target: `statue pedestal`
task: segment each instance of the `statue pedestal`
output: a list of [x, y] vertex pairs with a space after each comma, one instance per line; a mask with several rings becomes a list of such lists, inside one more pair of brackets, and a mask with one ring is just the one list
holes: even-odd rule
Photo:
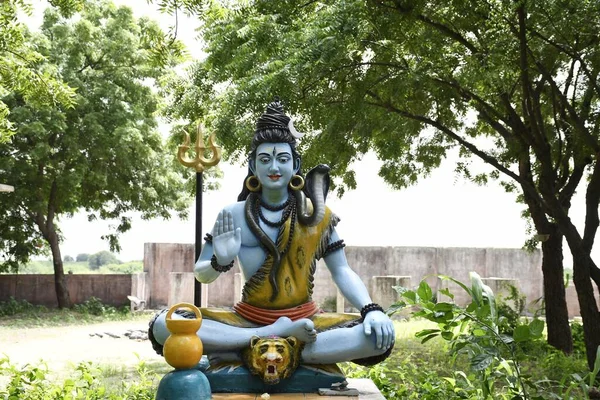
[[[275, 393], [267, 392], [270, 396], [269, 400], [282, 400], [286, 399], [291, 400], [340, 400], [344, 399], [353, 400], [385, 400], [385, 398], [370, 379], [348, 379], [349, 387], [357, 389], [359, 393], [358, 397], [354, 396], [350, 397], [344, 396], [323, 396], [316, 393]], [[221, 399], [238, 400], [262, 400], [261, 394], [249, 393], [212, 393], [212, 400]]]
[[328, 372], [306, 366], [299, 366], [292, 376], [286, 379], [282, 379], [278, 384], [272, 385], [265, 384], [261, 378], [251, 374], [246, 366], [225, 367], [214, 371], [207, 369], [208, 365], [202, 362], [200, 364], [200, 370], [203, 371], [210, 383], [212, 393], [317, 393], [320, 388], [330, 388], [333, 384], [337, 384], [344, 381], [345, 377], [338, 368], [334, 365], [336, 371]]

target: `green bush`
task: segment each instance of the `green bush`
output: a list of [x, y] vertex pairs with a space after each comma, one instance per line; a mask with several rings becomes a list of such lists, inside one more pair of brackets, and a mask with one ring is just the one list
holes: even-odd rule
[[46, 310], [46, 307], [33, 305], [25, 300], [17, 300], [11, 296], [8, 301], [0, 302], [0, 316], [13, 316], [19, 314], [27, 313], [31, 314]]
[[88, 262], [90, 269], [96, 270], [100, 268], [101, 266], [109, 264], [120, 264], [120, 262], [114, 254], [108, 251], [100, 251], [100, 252], [93, 254], [89, 256]]
[[81, 253], [76, 256], [76, 261], [79, 262], [87, 262], [89, 258], [89, 254], [87, 253]]
[[143, 261], [132, 261], [127, 263], [117, 264], [110, 264], [102, 266], [99, 272], [103, 273], [126, 274], [132, 274], [139, 273], [143, 272]]
[[92, 296], [87, 300], [83, 303], [74, 305], [73, 309], [77, 312], [84, 314], [92, 315], [97, 316], [109, 316], [119, 314], [125, 314], [129, 313], [129, 309], [125, 307], [118, 309], [112, 306], [104, 304], [99, 298]]
[[585, 342], [584, 337], [583, 325], [577, 322], [571, 322], [571, 329], [573, 341], [573, 346], [574, 354], [582, 355], [585, 356], [586, 352]]
[[498, 323], [498, 328], [501, 334], [513, 335], [514, 331], [521, 323], [520, 319], [525, 309], [526, 296], [521, 294], [518, 289], [518, 288], [513, 285], [506, 285], [510, 295], [497, 299]]
[[48, 365], [42, 364], [36, 366], [28, 364], [22, 367], [18, 368], [10, 363], [8, 358], [2, 358], [0, 362], [0, 378], [6, 377], [8, 384], [4, 387], [0, 387], [0, 398], [10, 400], [37, 400], [42, 399], [65, 400], [79, 399], [94, 400], [106, 399], [113, 400], [121, 399], [150, 400], [154, 399], [158, 377], [155, 373], [149, 372], [144, 363], [140, 363], [136, 370], [136, 376], [133, 381], [122, 381], [120, 385], [104, 385], [100, 379], [101, 375], [100, 369], [89, 362], [79, 363], [69, 377], [62, 382], [56, 382], [49, 377]]
[[[390, 308], [391, 313], [406, 307], [416, 307], [411, 316], [426, 319], [437, 324], [437, 328], [420, 330], [416, 335], [424, 343], [436, 338], [441, 338], [447, 342], [453, 359], [465, 358], [469, 364], [468, 371], [455, 370], [437, 379], [417, 371], [411, 373], [412, 379], [418, 379], [419, 385], [409, 392], [420, 394], [414, 398], [481, 399], [523, 400], [552, 399], [584, 399], [594, 390], [593, 385], [600, 368], [600, 346], [596, 368], [590, 373], [578, 369], [581, 364], [570, 364], [573, 358], [561, 359], [556, 353], [548, 349], [543, 336], [544, 322], [536, 318], [530, 321], [523, 322], [515, 313], [500, 314], [495, 295], [476, 273], [471, 273], [471, 286], [466, 285], [449, 277], [439, 276], [445, 280], [449, 280], [459, 285], [471, 297], [471, 303], [463, 308], [453, 302], [454, 296], [447, 288], [441, 291], [451, 302], [439, 302], [427, 282], [422, 281], [417, 289], [396, 288], [402, 299]], [[548, 379], [547, 374], [558, 363], [570, 369], [561, 371], [561, 380]], [[538, 376], [525, 372], [525, 368], [534, 370]], [[504, 334], [500, 323], [504, 323]], [[399, 372], [405, 373], [406, 369]]]

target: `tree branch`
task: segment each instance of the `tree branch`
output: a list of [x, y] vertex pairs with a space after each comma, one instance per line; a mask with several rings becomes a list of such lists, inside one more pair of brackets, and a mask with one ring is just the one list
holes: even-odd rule
[[580, 163], [575, 166], [569, 177], [566, 185], [559, 191], [558, 198], [560, 203], [564, 205], [570, 205], [570, 201], [576, 190], [582, 178], [587, 164], [585, 163]]
[[366, 103], [375, 106], [380, 107], [408, 118], [425, 123], [439, 130], [455, 141], [469, 150], [473, 154], [477, 156], [487, 163], [491, 165], [520, 184], [524, 190], [527, 190], [531, 196], [543, 204], [544, 200], [539, 195], [535, 187], [507, 168], [496, 159], [478, 148], [473, 144], [462, 138], [458, 134], [439, 122], [425, 116], [413, 114], [405, 110], [398, 109], [388, 101], [383, 101], [375, 92], [369, 91], [366, 93], [378, 102], [372, 102], [366, 101]]
[[534, 141], [533, 148], [535, 152], [543, 142], [541, 139], [542, 134], [538, 124], [534, 109], [531, 84], [531, 79], [529, 75], [528, 48], [526, 34], [525, 5], [522, 1], [517, 9], [518, 21], [518, 32], [520, 69], [521, 85], [523, 93], [523, 113], [527, 130], [524, 132], [530, 132]]
[[434, 28], [441, 33], [466, 47], [473, 54], [480, 52], [477, 47], [458, 32], [454, 30], [450, 27], [432, 19], [430, 17], [420, 13], [413, 13], [414, 9], [407, 7], [403, 7], [398, 1], [392, 6], [388, 6], [382, 1], [377, 1], [376, 3], [386, 8], [395, 10], [403, 14], [413, 14], [417, 19]]
[[[448, 81], [441, 78], [430, 78], [434, 81], [448, 86], [458, 91], [461, 96], [470, 100], [475, 100], [488, 114], [492, 116], [496, 119], [503, 121], [505, 124], [509, 125], [509, 120], [491, 105], [482, 98], [475, 93], [468, 89], [462, 86], [455, 81]], [[506, 129], [502, 129], [507, 134], [511, 135]], [[499, 131], [500, 135], [503, 133]]]
[[594, 169], [587, 187], [586, 196], [586, 214], [583, 241], [583, 248], [590, 253], [593, 246], [595, 236], [600, 222], [598, 209], [600, 204], [600, 154], [598, 154], [595, 161]]
[[48, 203], [46, 223], [46, 229], [51, 233], [54, 229], [53, 224], [55, 215], [56, 207], [57, 192], [58, 190], [56, 180], [53, 180], [51, 187]]
[[597, 153], [600, 153], [600, 144], [589, 132], [589, 131], [585, 125], [585, 121], [581, 120], [575, 109], [566, 97], [562, 93], [550, 73], [546, 70], [544, 66], [536, 60], [533, 60], [544, 77], [550, 84], [553, 89], [558, 93], [558, 97], [561, 103], [568, 113], [568, 115], [573, 123], [573, 125], [585, 140], [588, 145]]
[[598, 95], [600, 96], [600, 86], [598, 83], [596, 75], [590, 72], [583, 58], [576, 51], [572, 51], [563, 46], [556, 42], [546, 37], [532, 28], [527, 28], [531, 33], [539, 38], [543, 41], [549, 44], [573, 59], [579, 61], [581, 69], [589, 80], [592, 85], [595, 89]]

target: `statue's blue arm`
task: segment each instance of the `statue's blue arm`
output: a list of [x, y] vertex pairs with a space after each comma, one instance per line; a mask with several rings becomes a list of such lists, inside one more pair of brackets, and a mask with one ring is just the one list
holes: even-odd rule
[[197, 280], [203, 283], [209, 283], [213, 281], [218, 277], [220, 273], [211, 267], [211, 256], [215, 255], [217, 263], [222, 266], [228, 265], [239, 253], [241, 245], [241, 227], [235, 228], [232, 212], [234, 206], [228, 206], [219, 213], [212, 231], [212, 243], [206, 243], [196, 264], [194, 269], [194, 273]]
[[[360, 278], [349, 266], [343, 248], [325, 256], [324, 260], [329, 270], [336, 285], [344, 296], [353, 306], [359, 310], [364, 306], [372, 302], [371, 298], [364, 284]], [[340, 240], [337, 232], [334, 230], [330, 238], [330, 243]]]
[[211, 243], [205, 242], [201, 253], [195, 265], [194, 272], [195, 277], [199, 282], [204, 283], [209, 283], [214, 281], [220, 274], [219, 272], [212, 268], [210, 260], [213, 254], [213, 247]]
[[[356, 308], [360, 310], [366, 305], [372, 302], [371, 298], [366, 287], [358, 275], [349, 267], [343, 248], [326, 255], [324, 260], [330, 272], [335, 283], [345, 298]], [[363, 321], [364, 333], [369, 336], [373, 330], [376, 336], [376, 344], [378, 348], [388, 348], [393, 341], [395, 336], [393, 324], [387, 315], [380, 311], [370, 311]], [[334, 229], [329, 242], [332, 243], [340, 239], [337, 233]]]

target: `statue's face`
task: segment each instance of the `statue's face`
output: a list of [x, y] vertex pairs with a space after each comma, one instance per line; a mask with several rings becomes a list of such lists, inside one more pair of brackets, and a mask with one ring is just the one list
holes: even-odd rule
[[294, 165], [291, 148], [288, 143], [262, 143], [257, 147], [254, 172], [264, 188], [269, 189], [285, 189], [292, 177], [296, 172]]

